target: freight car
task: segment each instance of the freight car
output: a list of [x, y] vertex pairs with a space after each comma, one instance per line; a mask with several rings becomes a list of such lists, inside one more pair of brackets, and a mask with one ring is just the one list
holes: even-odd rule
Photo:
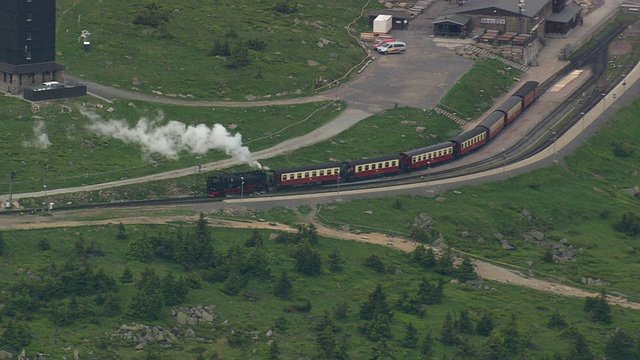
[[406, 151], [401, 153], [374, 158], [299, 167], [275, 170], [259, 170], [248, 172], [217, 175], [208, 178], [207, 189], [209, 196], [214, 197], [238, 194], [249, 194], [257, 192], [276, 191], [280, 188], [335, 183], [342, 181], [358, 181], [397, 174], [403, 171], [414, 171], [430, 167], [465, 155], [485, 145], [493, 139], [513, 121], [538, 98], [538, 82], [530, 81], [524, 84], [493, 112], [480, 122], [478, 126], [450, 140], [422, 148]]

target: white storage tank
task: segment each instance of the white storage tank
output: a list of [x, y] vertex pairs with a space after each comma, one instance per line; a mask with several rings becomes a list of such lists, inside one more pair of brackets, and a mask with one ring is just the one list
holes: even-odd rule
[[379, 15], [374, 19], [373, 26], [373, 32], [376, 33], [387, 33], [391, 30], [392, 26], [392, 16], [390, 15]]

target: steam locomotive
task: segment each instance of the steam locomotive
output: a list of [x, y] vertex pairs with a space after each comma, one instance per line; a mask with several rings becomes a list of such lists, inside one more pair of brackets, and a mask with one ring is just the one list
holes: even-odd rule
[[422, 148], [410, 150], [397, 154], [383, 156], [374, 158], [272, 170], [262, 170], [216, 175], [207, 178], [207, 192], [210, 197], [216, 197], [259, 192], [272, 192], [287, 187], [359, 181], [377, 177], [394, 175], [404, 171], [416, 171], [464, 156], [488, 143], [502, 130], [513, 121], [538, 98], [538, 82], [530, 81], [524, 84], [498, 108], [490, 114], [476, 127], [450, 140]]

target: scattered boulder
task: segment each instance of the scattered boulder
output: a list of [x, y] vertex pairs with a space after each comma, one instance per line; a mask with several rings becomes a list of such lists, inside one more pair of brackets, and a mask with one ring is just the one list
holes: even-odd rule
[[538, 241], [543, 241], [545, 237], [544, 233], [538, 230], [531, 230], [529, 234], [535, 239]]

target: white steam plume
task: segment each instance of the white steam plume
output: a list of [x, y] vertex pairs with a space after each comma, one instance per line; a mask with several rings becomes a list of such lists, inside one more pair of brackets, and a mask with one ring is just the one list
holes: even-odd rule
[[90, 130], [102, 135], [111, 137], [127, 143], [135, 143], [140, 145], [145, 151], [160, 154], [168, 158], [175, 159], [179, 157], [179, 152], [185, 150], [194, 154], [204, 154], [210, 150], [220, 150], [238, 160], [257, 168], [261, 167], [257, 161], [253, 160], [252, 155], [248, 148], [242, 145], [242, 136], [238, 133], [232, 135], [221, 124], [216, 124], [211, 127], [201, 124], [193, 126], [176, 121], [170, 121], [163, 125], [155, 125], [156, 121], [151, 121], [142, 117], [135, 126], [131, 126], [122, 120], [103, 120], [96, 114], [82, 110], [83, 114], [92, 120], [91, 124], [86, 127]]
[[45, 132], [45, 122], [42, 120], [37, 120], [34, 125], [33, 131], [35, 139], [31, 141], [23, 141], [23, 146], [28, 147], [35, 147], [39, 149], [46, 149], [52, 144], [49, 140], [48, 136]]

